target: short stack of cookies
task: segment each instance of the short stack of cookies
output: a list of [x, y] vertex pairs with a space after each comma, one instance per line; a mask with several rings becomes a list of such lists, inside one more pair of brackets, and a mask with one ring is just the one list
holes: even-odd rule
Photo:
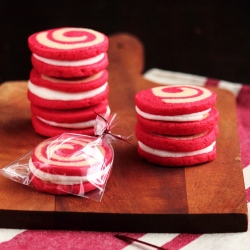
[[214, 160], [216, 156], [216, 138], [218, 134], [218, 122], [219, 114], [215, 107], [216, 103], [216, 93], [204, 87], [193, 86], [189, 85], [176, 85], [174, 86], [160, 86], [138, 92], [135, 97], [137, 120], [136, 131], [136, 135], [138, 142], [138, 151], [140, 156], [150, 162], [159, 165], [171, 167], [176, 167], [196, 165]]
[[79, 133], [89, 135], [94, 135], [94, 125], [97, 114], [104, 116], [110, 114], [110, 109], [108, 103], [108, 94], [109, 90], [108, 81], [108, 73], [107, 69], [108, 63], [108, 58], [107, 54], [108, 46], [108, 37], [102, 33], [90, 29], [69, 27], [63, 27], [39, 32], [31, 35], [28, 39], [28, 44], [32, 54], [31, 61], [33, 66], [28, 84], [28, 97], [31, 103], [32, 123], [35, 130], [38, 134], [49, 137], [58, 135], [65, 132]]

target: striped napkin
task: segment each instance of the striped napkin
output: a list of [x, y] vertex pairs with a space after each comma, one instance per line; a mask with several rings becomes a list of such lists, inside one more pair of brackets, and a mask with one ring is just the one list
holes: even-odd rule
[[[30, 230], [0, 229], [0, 250], [19, 249], [37, 250], [42, 249], [89, 249], [100, 250], [104, 249], [115, 250], [145, 250], [156, 249], [136, 242], [130, 244], [122, 241], [114, 237], [114, 233], [108, 232], [65, 231], [51, 230], [53, 231], [43, 230]], [[235, 96], [237, 104], [237, 111], [238, 127], [240, 142], [242, 158], [243, 171], [245, 183], [246, 195], [248, 203], [248, 210], [250, 215], [250, 85], [238, 83], [234, 83], [222, 80], [212, 79], [205, 77], [182, 73], [156, 69], [151, 69], [144, 73], [144, 77], [148, 80], [161, 84], [176, 85], [182, 84], [204, 86], [213, 86], [231, 91]], [[240, 233], [206, 234], [190, 234], [144, 233], [126, 233], [126, 235], [170, 250], [176, 250], [180, 249], [187, 250], [191, 250], [195, 249], [216, 250], [250, 250], [250, 229], [246, 232]]]

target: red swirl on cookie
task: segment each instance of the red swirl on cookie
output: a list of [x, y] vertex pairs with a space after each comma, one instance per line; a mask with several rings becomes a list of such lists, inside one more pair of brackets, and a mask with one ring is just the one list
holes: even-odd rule
[[73, 78], [56, 78], [47, 76], [43, 74], [40, 74], [36, 69], [32, 69], [30, 75], [30, 81], [34, 84], [38, 86], [44, 87], [49, 89], [62, 91], [63, 92], [70, 92], [70, 93], [86, 91], [94, 89], [99, 87], [107, 82], [108, 82], [108, 71], [105, 69], [97, 73], [87, 77]]
[[36, 169], [52, 174], [72, 176], [86, 176], [90, 168], [102, 167], [107, 165], [111, 162], [112, 156], [112, 151], [108, 145], [103, 143], [95, 143], [96, 138], [86, 136], [76, 135], [72, 134], [72, 139], [71, 137], [54, 139], [48, 139], [39, 144], [33, 151], [31, 159], [32, 159], [32, 162]]
[[195, 86], [177, 85], [179, 86], [162, 86], [156, 87], [151, 89], [143, 90], [136, 94], [135, 99], [136, 105], [141, 111], [157, 115], [178, 115], [189, 114], [203, 111], [209, 109], [215, 105], [216, 101], [216, 94], [212, 91], [208, 89], [201, 87]]
[[97, 138], [83, 135], [68, 133], [66, 133], [59, 136], [48, 139], [39, 144], [33, 151], [29, 161], [30, 174], [31, 182], [36, 189], [47, 193], [58, 194], [71, 194], [83, 196], [85, 193], [95, 189], [102, 191], [109, 175], [109, 174], [113, 160], [113, 151], [112, 147], [100, 138]]
[[156, 96], [161, 97], [163, 102], [170, 103], [183, 103], [200, 101], [205, 99], [211, 96], [212, 93], [207, 89], [199, 87], [183, 86], [176, 86], [178, 87], [172, 86], [174, 87], [157, 87], [152, 89], [153, 94]]
[[103, 52], [107, 51], [108, 45], [108, 38], [104, 34], [94, 30], [84, 28], [66, 27], [37, 32], [29, 37], [28, 42], [30, 48], [32, 52], [38, 55], [49, 58], [56, 59], [74, 60], [83, 58], [87, 58], [92, 57]]

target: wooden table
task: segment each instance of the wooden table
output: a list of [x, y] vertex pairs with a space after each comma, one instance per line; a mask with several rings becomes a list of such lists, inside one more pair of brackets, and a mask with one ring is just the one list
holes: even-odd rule
[[[169, 168], [159, 167], [148, 163], [138, 156], [136, 147], [137, 143], [134, 136], [132, 144], [120, 143], [114, 143], [115, 159], [112, 172], [107, 185], [102, 202], [97, 202], [92, 200], [70, 196], [57, 196], [40, 193], [30, 188], [0, 176], [0, 227], [9, 228], [64, 229], [81, 229], [88, 230], [111, 231], [150, 232], [182, 232], [199, 233], [247, 231], [247, 210], [238, 138], [234, 95], [224, 90], [214, 88], [218, 96], [217, 107], [220, 113], [219, 130], [219, 135], [217, 139], [217, 157], [214, 161], [198, 166], [178, 168]], [[142, 73], [144, 65], [144, 54], [143, 45], [133, 36], [126, 34], [117, 34], [110, 37], [109, 61], [110, 106], [113, 112], [119, 113], [120, 121], [116, 129], [119, 133], [126, 135], [133, 134], [136, 121], [134, 106], [134, 96], [136, 91], [156, 85], [142, 78]], [[0, 88], [0, 168], [4, 166], [29, 151], [44, 138], [36, 134], [32, 127], [30, 119], [29, 103], [26, 96], [27, 88], [27, 82], [6, 82]]]

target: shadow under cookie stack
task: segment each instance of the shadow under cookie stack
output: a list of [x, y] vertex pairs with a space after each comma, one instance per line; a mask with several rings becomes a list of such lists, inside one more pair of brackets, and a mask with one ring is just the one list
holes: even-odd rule
[[94, 128], [95, 120], [97, 115], [105, 116], [110, 114], [110, 109], [108, 103], [108, 94], [109, 90], [108, 81], [108, 73], [107, 69], [108, 63], [108, 58], [107, 54], [108, 46], [108, 37], [102, 33], [89, 29], [68, 27], [48, 30], [32, 34], [28, 39], [28, 44], [32, 53], [31, 60], [33, 66], [28, 83], [28, 97], [31, 103], [32, 123], [35, 130], [38, 134], [49, 137], [58, 135], [65, 132], [79, 133], [89, 135], [94, 135]]

